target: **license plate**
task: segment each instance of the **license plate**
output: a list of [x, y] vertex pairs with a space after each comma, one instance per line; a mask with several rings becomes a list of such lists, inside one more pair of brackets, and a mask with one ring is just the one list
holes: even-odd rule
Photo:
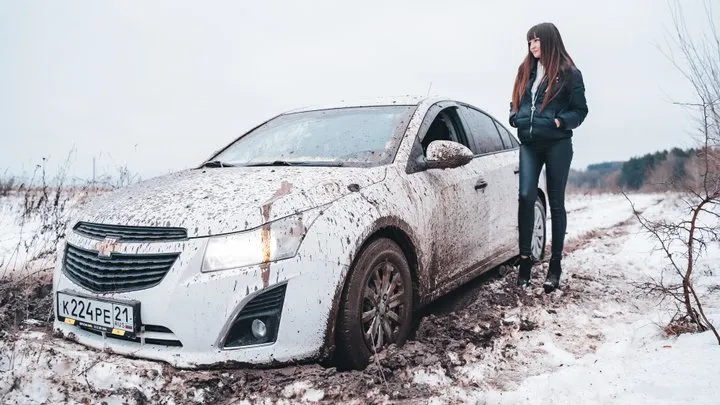
[[57, 292], [57, 311], [59, 320], [71, 325], [75, 325], [85, 328], [110, 333], [121, 336], [132, 336], [138, 331], [140, 308], [140, 303], [136, 301], [119, 302], [121, 301], [100, 299], [71, 293]]

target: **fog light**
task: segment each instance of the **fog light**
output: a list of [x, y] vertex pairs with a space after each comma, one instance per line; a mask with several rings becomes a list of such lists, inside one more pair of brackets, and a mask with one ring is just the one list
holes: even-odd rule
[[260, 339], [260, 338], [264, 338], [267, 334], [267, 328], [264, 322], [259, 319], [255, 319], [252, 323], [251, 329], [254, 337]]
[[235, 317], [221, 345], [225, 348], [236, 348], [253, 345], [273, 344], [277, 339], [287, 283], [262, 292], [250, 300]]

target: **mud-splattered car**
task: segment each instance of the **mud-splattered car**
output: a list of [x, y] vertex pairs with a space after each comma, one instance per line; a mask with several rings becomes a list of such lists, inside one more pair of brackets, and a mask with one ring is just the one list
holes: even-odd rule
[[[138, 183], [94, 199], [71, 226], [54, 274], [55, 329], [85, 345], [138, 357], [162, 360], [180, 367], [197, 367], [215, 364], [271, 364], [332, 359], [345, 366], [363, 368], [373, 353], [388, 344], [405, 342], [416, 310], [476, 276], [517, 256], [518, 141], [501, 123], [479, 109], [456, 100], [407, 98], [302, 109], [284, 113], [245, 133], [198, 167]], [[532, 250], [540, 258], [545, 246], [546, 194], [540, 186]]]

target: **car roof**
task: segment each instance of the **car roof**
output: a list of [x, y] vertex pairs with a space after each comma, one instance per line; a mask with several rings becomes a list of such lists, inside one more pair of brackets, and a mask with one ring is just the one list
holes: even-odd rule
[[399, 105], [410, 105], [419, 106], [423, 104], [432, 104], [436, 102], [450, 99], [441, 97], [432, 97], [409, 95], [404, 96], [388, 97], [381, 97], [352, 100], [343, 100], [329, 104], [308, 106], [286, 111], [283, 114], [321, 110], [345, 108], [382, 106]]

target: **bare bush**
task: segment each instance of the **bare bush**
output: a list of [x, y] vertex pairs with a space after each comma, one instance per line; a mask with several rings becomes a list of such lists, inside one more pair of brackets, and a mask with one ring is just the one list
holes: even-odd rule
[[137, 182], [141, 180], [140, 176], [129, 169], [127, 165], [123, 165], [116, 167], [116, 174], [106, 174], [99, 177], [94, 183], [94, 184], [102, 189], [110, 189], [112, 190], [122, 188]]
[[17, 242], [10, 253], [0, 257], [0, 340], [4, 333], [9, 333], [20, 328], [31, 319], [42, 324], [49, 324], [52, 316], [52, 299], [51, 295], [52, 271], [56, 263], [58, 255], [76, 211], [94, 196], [128, 185], [139, 180], [139, 176], [133, 173], [125, 166], [120, 167], [117, 174], [103, 176], [101, 181], [85, 181], [81, 185], [71, 184], [69, 173], [73, 154], [72, 150], [65, 161], [55, 171], [55, 175], [49, 176], [48, 159], [44, 158], [35, 168], [31, 176], [25, 181], [19, 184], [14, 183], [9, 192], [11, 199], [3, 200], [3, 204], [9, 204], [9, 214], [15, 212], [17, 229]]
[[[666, 280], [662, 271], [660, 277], [638, 286], [643, 292], [669, 298], [677, 304], [677, 312], [666, 330], [704, 331], [712, 330], [720, 345], [720, 335], [705, 314], [701, 301], [694, 285], [694, 278], [698, 261], [707, 250], [708, 244], [720, 242], [720, 227], [711, 218], [718, 217], [717, 213], [707, 210], [712, 205], [718, 206], [719, 193], [712, 203], [712, 197], [700, 200], [692, 197], [684, 200], [689, 218], [675, 222], [665, 219], [651, 220], [641, 213], [637, 212], [633, 204], [633, 212], [645, 230], [659, 243], [661, 252], [667, 257], [671, 271], [679, 276], [680, 281]], [[691, 329], [688, 325], [694, 325]]]
[[[712, 330], [720, 345], [720, 336], [706, 315], [693, 282], [699, 260], [706, 252], [709, 244], [720, 242], [720, 153], [718, 149], [720, 142], [720, 35], [713, 19], [712, 5], [706, 0], [705, 5], [709, 25], [708, 32], [698, 38], [688, 31], [679, 2], [676, 2], [672, 12], [674, 32], [667, 57], [689, 82], [694, 90], [695, 101], [675, 104], [691, 109], [698, 121], [696, 136], [700, 147], [692, 166], [691, 181], [685, 184], [682, 199], [688, 216], [678, 221], [662, 220], [651, 220], [633, 208], [636, 217], [645, 230], [659, 242], [661, 250], [667, 257], [671, 270], [681, 278], [680, 283], [666, 282], [663, 277], [641, 286], [644, 291], [668, 297], [676, 302], [678, 311], [664, 331], [669, 334]], [[666, 182], [672, 182], [672, 178], [666, 178]]]
[[17, 219], [20, 230], [17, 245], [11, 255], [5, 259], [6, 263], [0, 263], [0, 269], [4, 269], [0, 276], [0, 280], [17, 267], [21, 267], [41, 259], [48, 259], [39, 267], [46, 268], [51, 265], [60, 242], [65, 236], [65, 232], [69, 219], [68, 207], [79, 197], [83, 196], [88, 191], [81, 189], [75, 189], [66, 186], [69, 157], [53, 179], [48, 179], [47, 172], [47, 159], [43, 158], [42, 163], [37, 165], [29, 181], [21, 184], [16, 191], [17, 197], [22, 199]]
[[0, 179], [0, 197], [7, 197], [11, 192], [14, 188], [15, 184], [15, 178], [11, 176], [8, 176], [8, 170], [6, 169], [4, 174]]
[[[99, 181], [86, 181], [80, 185], [70, 185], [69, 171], [73, 154], [72, 150], [65, 161], [56, 171], [53, 177], [48, 176], [48, 158], [42, 158], [42, 162], [38, 164], [29, 180], [16, 186], [14, 192], [17, 197], [22, 199], [22, 205], [17, 219], [21, 234], [12, 256], [0, 258], [0, 279], [4, 278], [10, 269], [20, 266], [26, 266], [41, 259], [46, 259], [49, 263], [53, 262], [58, 248], [64, 240], [72, 214], [94, 196], [106, 192], [127, 186], [139, 180], [139, 176], [129, 170], [127, 166], [118, 167], [116, 175], [103, 175]], [[40, 267], [47, 268], [50, 263]]]

